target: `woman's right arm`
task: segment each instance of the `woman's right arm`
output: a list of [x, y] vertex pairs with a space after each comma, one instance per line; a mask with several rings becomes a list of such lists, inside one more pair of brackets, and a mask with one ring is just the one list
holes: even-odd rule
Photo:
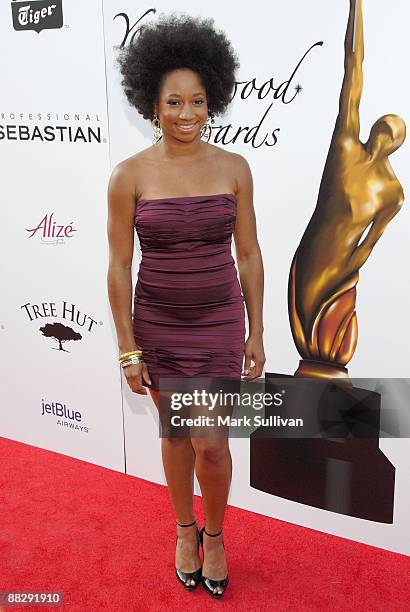
[[[108, 206], [108, 219], [107, 230], [109, 246], [109, 264], [107, 278], [108, 296], [116, 330], [119, 353], [131, 351], [144, 347], [138, 347], [135, 341], [133, 333], [132, 310], [132, 263], [134, 244], [135, 189], [129, 170], [128, 172], [126, 162], [121, 162], [113, 169], [110, 179], [107, 192]], [[124, 368], [124, 373], [131, 388], [135, 393], [147, 394], [146, 389], [142, 386], [141, 375], [147, 384], [151, 384], [146, 364], [130, 365]]]

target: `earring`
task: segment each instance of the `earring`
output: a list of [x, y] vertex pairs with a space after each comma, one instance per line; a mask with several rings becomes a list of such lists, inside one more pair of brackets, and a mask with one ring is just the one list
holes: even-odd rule
[[214, 115], [211, 111], [207, 120], [207, 121], [204, 125], [201, 131], [200, 136], [202, 139], [205, 135], [206, 137], [206, 143], [207, 141], [208, 143], [212, 133], [212, 127], [208, 121], [209, 117], [211, 120], [212, 125], [214, 122]]
[[151, 122], [154, 131], [153, 140], [153, 144], [154, 144], [158, 143], [162, 136], [162, 131], [160, 122], [158, 117], [155, 112], [153, 120]]

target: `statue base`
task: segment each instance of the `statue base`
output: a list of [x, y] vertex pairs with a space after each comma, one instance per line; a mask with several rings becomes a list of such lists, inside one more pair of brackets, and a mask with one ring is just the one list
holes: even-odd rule
[[347, 379], [346, 382], [348, 382], [348, 369], [343, 366], [336, 363], [317, 360], [300, 359], [298, 368], [293, 376], [311, 378], [322, 378], [326, 379], [333, 378]]
[[[379, 448], [380, 395], [364, 390], [359, 410], [351, 401], [345, 411], [350, 413], [345, 421], [350, 425], [360, 416], [359, 424], [376, 422], [376, 434], [372, 437], [355, 437], [349, 433], [346, 437], [332, 438], [320, 436], [314, 438], [264, 437], [258, 429], [250, 435], [250, 486], [270, 494], [303, 504], [355, 517], [383, 523], [393, 523], [395, 468]], [[345, 385], [334, 384], [331, 395], [324, 393], [319, 402], [317, 385], [325, 387], [332, 381], [317, 380], [305, 385], [296, 385], [297, 390], [286, 398], [286, 416], [300, 415], [302, 409], [316, 416], [319, 422], [326, 422], [326, 414], [335, 414], [335, 405], [342, 414], [340, 407], [349, 403], [349, 397]], [[265, 373], [265, 393], [274, 393], [283, 387], [283, 380], [291, 376], [270, 373]], [[265, 415], [275, 411], [266, 408]], [[327, 402], [330, 410], [325, 410]]]

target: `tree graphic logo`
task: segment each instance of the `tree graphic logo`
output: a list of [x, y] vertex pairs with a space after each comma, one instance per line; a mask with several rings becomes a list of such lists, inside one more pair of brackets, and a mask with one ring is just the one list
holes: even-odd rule
[[82, 339], [82, 335], [80, 333], [76, 332], [70, 327], [64, 325], [58, 322], [53, 323], [49, 323], [40, 328], [39, 329], [45, 337], [54, 338], [59, 344], [58, 348], [56, 347], [50, 347], [54, 350], [59, 350], [67, 352], [71, 352], [63, 348], [63, 343], [70, 341], [76, 341]]

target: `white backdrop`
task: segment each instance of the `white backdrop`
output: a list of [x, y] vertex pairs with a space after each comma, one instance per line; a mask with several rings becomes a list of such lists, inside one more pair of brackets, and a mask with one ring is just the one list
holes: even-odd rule
[[[106, 83], [101, 2], [94, 0], [80, 6], [69, 2], [63, 4], [64, 28], [44, 30], [14, 31], [9, 2], [0, 6], [1, 132], [7, 133], [7, 126], [27, 126], [31, 135], [35, 129], [42, 135], [25, 141], [13, 139], [11, 127], [9, 127], [10, 137], [0, 139], [3, 224], [1, 251], [3, 298], [1, 302], [2, 346], [2, 410], [1, 411], [1, 435], [116, 469], [124, 470], [120, 374], [112, 355], [116, 355], [106, 298], [106, 177], [109, 175], [108, 123], [107, 124]], [[42, 335], [39, 328], [52, 323], [61, 323], [83, 337], [76, 341], [63, 343], [64, 352], [58, 349], [58, 341]], [[61, 403], [75, 418], [59, 417], [43, 411], [43, 404]], [[98, 135], [89, 142], [78, 139], [70, 143], [66, 130], [71, 127], [73, 138], [80, 127], [85, 135], [90, 127]], [[54, 130], [55, 140], [46, 142], [45, 128]], [[34, 318], [33, 305], [39, 306], [38, 312], [50, 315]], [[66, 308], [76, 307], [74, 323]], [[71, 226], [76, 231], [66, 232], [57, 226]], [[59, 138], [58, 126], [64, 126], [63, 136]]]
[[[325, 43], [310, 50], [290, 83], [287, 100], [293, 97], [297, 83], [303, 89], [289, 105], [268, 95], [259, 100], [255, 91], [242, 100], [239, 88], [228, 113], [214, 124], [231, 125], [229, 141], [240, 126], [259, 126], [254, 146], [245, 143], [243, 135], [225, 147], [246, 156], [253, 171], [258, 235], [265, 266], [264, 339], [267, 371], [293, 374], [299, 359], [291, 335], [287, 311], [287, 283], [291, 259], [313, 211], [337, 111], [343, 72], [344, 42], [349, 2], [320, 0], [263, 1], [230, 3], [210, 0], [205, 4], [165, 0], [143, 5], [127, 0], [95, 0], [79, 5], [63, 3], [64, 27], [54, 30], [15, 32], [7, 6], [0, 9], [2, 97], [0, 103], [1, 125], [44, 125], [99, 126], [102, 135], [99, 144], [1, 140], [2, 193], [6, 218], [2, 256], [4, 292], [1, 319], [6, 380], [4, 384], [1, 434], [165, 484], [155, 408], [149, 397], [135, 396], [124, 383], [121, 397], [120, 373], [115, 363], [117, 346], [106, 293], [106, 189], [110, 171], [116, 163], [151, 144], [152, 126], [127, 104], [114, 61], [126, 32], [126, 20], [119, 13], [128, 15], [130, 27], [150, 9], [156, 9], [141, 20], [156, 20], [159, 13], [174, 10], [215, 18], [216, 25], [226, 31], [241, 59], [238, 82], [255, 81], [258, 87], [272, 78], [275, 87], [288, 80], [305, 53], [318, 41]], [[410, 300], [409, 281], [402, 271], [409, 256], [410, 211], [406, 201], [361, 271], [357, 303], [360, 341], [348, 369], [352, 377], [409, 377], [409, 347], [403, 334]], [[396, 493], [393, 525], [379, 524], [287, 501], [249, 487], [249, 439], [232, 439], [231, 444], [234, 468], [230, 504], [263, 514], [410, 555], [409, 535], [410, 508], [408, 467], [410, 456], [408, 440], [381, 439], [380, 447], [396, 468]], [[364, 88], [361, 106], [361, 141], [367, 140], [370, 127], [378, 117], [389, 112], [401, 115], [408, 123], [409, 85], [405, 76], [409, 45], [407, 27], [410, 10], [405, 0], [364, 2], [365, 53]], [[74, 323], [70, 327], [84, 336], [80, 342], [67, 342], [69, 353], [53, 351], [57, 341], [42, 337], [37, 328], [52, 321], [70, 324], [60, 316], [63, 299], [97, 321], [90, 333]], [[78, 230], [61, 244], [45, 244], [37, 234], [30, 239], [25, 229], [36, 227], [47, 212], [53, 212], [58, 224], [72, 224]], [[56, 416], [41, 414], [42, 398], [46, 402], [61, 402], [80, 412], [89, 432], [58, 425]], [[390, 160], [407, 196], [410, 185], [408, 142]], [[59, 315], [31, 322], [23, 305], [54, 301]], [[258, 146], [268, 134], [279, 127], [276, 146]], [[134, 283], [141, 254], [135, 240]], [[52, 119], [36, 120], [39, 113], [52, 113]]]

